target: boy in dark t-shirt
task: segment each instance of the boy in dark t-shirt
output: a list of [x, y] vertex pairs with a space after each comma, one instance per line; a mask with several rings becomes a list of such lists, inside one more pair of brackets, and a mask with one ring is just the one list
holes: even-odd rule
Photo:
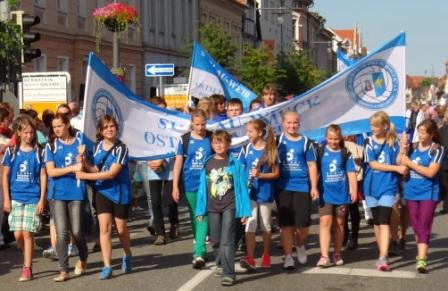
[[235, 280], [235, 270], [234, 266], [235, 248], [234, 242], [236, 223], [235, 217], [241, 218], [241, 222], [245, 223], [247, 217], [251, 216], [251, 211], [247, 185], [247, 177], [244, 169], [241, 163], [236, 159], [229, 155], [229, 147], [231, 143], [231, 138], [230, 134], [223, 130], [218, 130], [213, 133], [211, 140], [211, 144], [215, 154], [207, 160], [201, 174], [196, 207], [196, 212], [197, 220], [201, 222], [206, 214], [209, 222], [210, 234], [213, 248], [215, 252], [216, 266], [216, 275], [222, 276], [222, 285], [227, 286], [233, 285]]

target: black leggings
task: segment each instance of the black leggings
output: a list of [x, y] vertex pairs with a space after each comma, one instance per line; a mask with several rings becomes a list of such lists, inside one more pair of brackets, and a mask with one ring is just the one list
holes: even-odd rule
[[[165, 235], [165, 230], [163, 216], [163, 196], [168, 196], [168, 206], [169, 210], [168, 215], [171, 226], [179, 224], [178, 215], [178, 205], [173, 199], [171, 194], [172, 188], [172, 181], [154, 180], [150, 180], [149, 182], [151, 197], [152, 206], [154, 217], [154, 228], [156, 233], [160, 235]], [[163, 188], [164, 195], [162, 195], [162, 190]]]
[[374, 226], [375, 225], [390, 225], [392, 209], [392, 207], [379, 206], [371, 208], [373, 219]]
[[[360, 203], [356, 202], [349, 205], [349, 211], [347, 212], [347, 216], [345, 222], [345, 241], [350, 236], [351, 238], [356, 239], [358, 238], [360, 223], [360, 219], [359, 204]], [[350, 217], [351, 224], [351, 228], [349, 231], [348, 222], [348, 217]]]

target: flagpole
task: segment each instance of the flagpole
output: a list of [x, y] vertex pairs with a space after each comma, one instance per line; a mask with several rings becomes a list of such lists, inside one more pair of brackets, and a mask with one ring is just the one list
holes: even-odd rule
[[[84, 136], [86, 133], [86, 118], [88, 114], [86, 111], [87, 107], [87, 96], [86, 92], [88, 92], [88, 89], [90, 85], [91, 66], [91, 63], [92, 53], [89, 53], [88, 58], [88, 62], [85, 85], [84, 92], [83, 107], [82, 126], [82, 133], [80, 136], [80, 144], [84, 146], [84, 150], [85, 152]], [[79, 189], [80, 185], [80, 179], [77, 179], [77, 186]], [[80, 151], [80, 149], [77, 150]]]
[[192, 76], [193, 64], [195, 55], [196, 47], [196, 42], [194, 42], [193, 47], [192, 57], [191, 62], [189, 76], [188, 86], [187, 93], [187, 108], [185, 109], [188, 109], [188, 107], [191, 103], [191, 97], [190, 93], [191, 85]]

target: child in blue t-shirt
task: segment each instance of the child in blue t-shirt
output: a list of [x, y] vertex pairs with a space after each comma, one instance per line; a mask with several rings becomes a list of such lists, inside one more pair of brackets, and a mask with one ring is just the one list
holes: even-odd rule
[[390, 223], [392, 208], [395, 202], [395, 197], [398, 190], [398, 174], [407, 174], [407, 168], [401, 165], [397, 165], [397, 161], [399, 149], [394, 125], [390, 122], [389, 117], [386, 112], [380, 111], [372, 115], [370, 119], [370, 124], [372, 135], [365, 143], [364, 156], [366, 165], [363, 184], [366, 204], [372, 210], [375, 235], [379, 249], [379, 257], [376, 263], [376, 268], [381, 271], [388, 271], [390, 268], [388, 261], [388, 254], [390, 239]]
[[118, 123], [115, 118], [109, 115], [104, 115], [98, 120], [97, 129], [99, 136], [99, 141], [95, 148], [92, 165], [86, 161], [83, 163], [85, 172], [81, 171], [76, 173], [77, 179], [82, 179], [95, 181], [94, 188], [95, 192], [94, 199], [94, 203], [99, 222], [101, 250], [103, 259], [104, 266], [99, 277], [101, 280], [112, 278], [111, 258], [112, 252], [111, 240], [112, 230], [111, 225], [115, 224], [122, 246], [124, 254], [121, 267], [123, 273], [129, 273], [132, 269], [132, 255], [130, 245], [130, 237], [127, 225], [127, 220], [129, 213], [129, 207], [131, 199], [131, 189], [130, 173], [128, 163], [128, 147], [118, 139]]
[[398, 161], [401, 165], [407, 166], [410, 170], [410, 174], [404, 185], [404, 195], [409, 213], [410, 221], [416, 237], [418, 248], [418, 252], [416, 266], [417, 271], [421, 273], [426, 273], [427, 269], [427, 260], [429, 241], [431, 234], [434, 212], [440, 197], [439, 173], [445, 154], [445, 149], [440, 144], [440, 139], [437, 124], [432, 119], [427, 119], [420, 123], [417, 128], [419, 142], [414, 144], [409, 154], [408, 149], [407, 135], [403, 135], [400, 146], [400, 153]]
[[252, 208], [252, 215], [249, 219], [246, 225], [246, 238], [247, 254], [240, 262], [241, 267], [249, 270], [253, 270], [257, 267], [254, 260], [255, 246], [255, 235], [257, 228], [259, 213], [263, 228], [263, 253], [261, 266], [264, 268], [270, 268], [271, 264], [270, 259], [271, 229], [271, 214], [274, 197], [274, 180], [278, 178], [279, 174], [279, 167], [277, 161], [277, 152], [274, 133], [272, 127], [266, 125], [264, 121], [258, 119], [249, 121], [246, 128], [248, 137], [250, 142], [246, 147], [244, 156], [240, 159], [245, 167], [249, 177], [250, 196]]
[[75, 173], [82, 170], [82, 157], [84, 146], [82, 146], [80, 139], [76, 138], [76, 132], [70, 124], [69, 115], [57, 113], [52, 121], [52, 127], [56, 138], [45, 146], [45, 165], [47, 173], [49, 177], [48, 190], [48, 199], [50, 203], [53, 218], [55, 223], [57, 236], [57, 251], [60, 273], [58, 277], [54, 278], [54, 282], [62, 282], [69, 279], [69, 268], [68, 245], [70, 230], [74, 237], [79, 253], [80, 260], [75, 265], [75, 275], [82, 275], [86, 273], [88, 252], [83, 230], [82, 227], [82, 208], [86, 193], [85, 182], [76, 180]]
[[195, 220], [195, 212], [197, 200], [197, 193], [199, 186], [201, 172], [208, 157], [212, 155], [212, 150], [210, 142], [209, 133], [206, 129], [207, 115], [202, 109], [196, 109], [191, 114], [191, 131], [183, 135], [179, 143], [173, 170], [173, 188], [172, 195], [174, 200], [178, 203], [180, 196], [180, 188], [184, 191], [190, 216], [191, 223], [195, 240], [193, 252], [193, 259], [192, 263], [194, 268], [199, 269], [205, 265], [206, 245], [206, 239], [208, 227], [208, 222], [207, 217], [200, 221]]
[[292, 253], [294, 233], [297, 233], [297, 257], [300, 264], [304, 264], [308, 261], [305, 247], [311, 222], [311, 207], [312, 201], [318, 198], [317, 182], [318, 178], [316, 162], [316, 156], [313, 144], [309, 139], [299, 133], [300, 122], [300, 117], [298, 113], [293, 111], [286, 111], [282, 118], [282, 123], [283, 131], [278, 140], [278, 151], [280, 167], [280, 176], [276, 183], [277, 193], [276, 200], [278, 209], [279, 223], [282, 233], [282, 244], [285, 257], [283, 269], [295, 269], [295, 263], [292, 257]]
[[37, 145], [36, 127], [32, 119], [24, 115], [18, 117], [14, 123], [16, 146], [7, 148], [2, 161], [3, 167], [3, 182], [4, 210], [10, 214], [8, 220], [10, 231], [14, 231], [14, 235], [17, 242], [24, 255], [24, 261], [22, 270], [22, 274], [19, 281], [23, 282], [33, 279], [32, 268], [32, 263], [34, 244], [34, 234], [38, 231], [40, 224], [39, 214], [43, 213], [46, 201], [45, 197], [47, 178], [42, 159], [41, 152]]
[[203, 219], [205, 214], [208, 216], [212, 245], [215, 252], [216, 268], [216, 275], [222, 275], [221, 283], [225, 286], [233, 285], [235, 278], [235, 268], [234, 264], [235, 250], [234, 240], [236, 232], [236, 218], [244, 224], [251, 213], [250, 203], [247, 186], [247, 178], [244, 167], [238, 160], [231, 156], [228, 150], [231, 143], [231, 138], [230, 134], [223, 130], [216, 130], [211, 137], [212, 145], [215, 155], [211, 156], [206, 162], [201, 174], [201, 179], [198, 194], [198, 200], [196, 210], [196, 214], [199, 221]]
[[334, 225], [333, 231], [333, 242], [334, 246], [333, 263], [338, 266], [344, 264], [341, 254], [344, 232], [345, 221], [349, 203], [355, 202], [357, 197], [357, 184], [354, 160], [344, 145], [344, 141], [340, 127], [334, 124], [330, 124], [326, 130], [326, 145], [318, 150], [321, 191], [319, 202], [320, 228], [319, 232], [321, 256], [317, 264], [318, 267], [329, 267], [331, 263], [329, 256], [329, 251], [331, 240], [332, 225]]

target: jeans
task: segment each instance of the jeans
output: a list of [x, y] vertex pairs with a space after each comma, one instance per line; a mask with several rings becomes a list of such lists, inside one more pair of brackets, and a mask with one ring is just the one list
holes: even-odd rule
[[168, 195], [169, 202], [169, 211], [168, 215], [171, 226], [178, 224], [178, 205], [173, 199], [171, 195], [172, 187], [172, 181], [154, 180], [150, 180], [149, 182], [153, 215], [154, 219], [153, 224], [155, 231], [158, 235], [165, 235], [165, 230], [163, 216], [163, 197]]
[[223, 277], [227, 277], [235, 279], [235, 266], [234, 262], [235, 252], [235, 242], [234, 244], [236, 227], [235, 210], [231, 209], [227, 209], [220, 213], [208, 212], [208, 218], [210, 230], [211, 243], [215, 253], [216, 267], [223, 267]]
[[57, 245], [56, 247], [57, 251], [60, 271], [67, 272], [69, 271], [69, 266], [68, 247], [70, 236], [70, 231], [73, 235], [79, 252], [80, 261], [86, 261], [88, 256], [88, 252], [83, 230], [82, 229], [82, 213], [83, 201], [75, 201], [51, 200], [52, 207], [57, 236]]
[[208, 228], [208, 220], [207, 216], [204, 216], [202, 221], [197, 221], [195, 213], [196, 209], [197, 197], [197, 192], [186, 192], [185, 194], [191, 222], [192, 227], [195, 240], [193, 251], [193, 258], [200, 257], [206, 258], [205, 257], [207, 251], [206, 248], [206, 239]]

